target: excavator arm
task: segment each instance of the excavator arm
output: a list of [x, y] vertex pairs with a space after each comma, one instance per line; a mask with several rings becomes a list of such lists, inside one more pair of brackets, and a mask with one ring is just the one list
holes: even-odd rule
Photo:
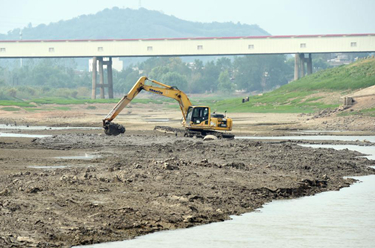
[[[187, 113], [189, 107], [192, 105], [189, 99], [185, 93], [181, 91], [176, 87], [169, 86], [154, 80], [151, 80], [144, 76], [139, 78], [139, 79], [129, 92], [121, 99], [103, 120], [103, 127], [107, 135], [117, 135], [126, 131], [124, 126], [112, 123], [112, 122], [116, 117], [136, 96], [143, 90], [160, 95], [174, 99], [178, 101], [183, 117], [185, 123], [186, 119]], [[145, 84], [147, 80], [159, 86], [147, 85]]]

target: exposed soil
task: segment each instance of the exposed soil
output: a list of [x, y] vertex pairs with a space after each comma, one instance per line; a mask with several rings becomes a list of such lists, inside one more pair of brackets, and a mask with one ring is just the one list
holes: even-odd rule
[[[342, 178], [349, 175], [363, 175], [374, 174], [375, 170], [368, 167], [373, 162], [359, 156], [358, 152], [306, 148], [290, 142], [262, 142], [246, 140], [222, 140], [204, 141], [197, 139], [178, 137], [154, 131], [131, 131], [115, 137], [103, 135], [99, 129], [90, 131], [71, 131], [41, 139], [0, 138], [0, 247], [68, 247], [74, 245], [129, 239], [141, 235], [157, 231], [188, 227], [225, 220], [231, 215], [249, 212], [275, 199], [294, 198], [349, 186], [355, 180]], [[92, 159], [66, 159], [57, 157], [86, 155], [97, 155]], [[28, 166], [39, 166], [47, 169], [32, 168]], [[63, 168], [50, 168], [54, 166], [67, 166]]]
[[[375, 174], [375, 170], [368, 167], [373, 162], [361, 157], [356, 152], [327, 149], [315, 149], [298, 146], [301, 141], [280, 141], [220, 140], [207, 141], [177, 136], [152, 130], [157, 125], [180, 128], [181, 113], [176, 109], [151, 105], [135, 104], [116, 118], [116, 122], [126, 125], [127, 133], [117, 136], [105, 136], [101, 130], [0, 130], [0, 243], [0, 247], [67, 247], [76, 245], [128, 239], [155, 231], [189, 227], [229, 219], [231, 215], [249, 212], [275, 199], [294, 198], [349, 186], [355, 180], [342, 178], [348, 176]], [[319, 115], [233, 113], [229, 114], [234, 123], [234, 132], [237, 136], [250, 135], [282, 135], [302, 129], [329, 130], [346, 130], [345, 134], [373, 135], [375, 128], [375, 118], [357, 116], [337, 117], [335, 113], [330, 112]], [[48, 110], [54, 106], [45, 106], [46, 111], [31, 113], [22, 110], [11, 113], [0, 110], [0, 124], [100, 127], [102, 118], [110, 111], [114, 104], [97, 104], [94, 109], [83, 105], [69, 105], [70, 111]], [[1, 132], [14, 132], [32, 134], [51, 134], [50, 138], [39, 139], [2, 137]], [[329, 142], [343, 144], [374, 145], [365, 141], [351, 142]], [[86, 156], [79, 159], [64, 159], [63, 156]]]

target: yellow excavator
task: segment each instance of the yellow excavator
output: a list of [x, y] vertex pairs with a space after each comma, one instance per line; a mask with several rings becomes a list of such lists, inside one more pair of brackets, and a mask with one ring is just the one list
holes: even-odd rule
[[[232, 119], [220, 114], [211, 113], [210, 107], [204, 106], [193, 106], [187, 95], [176, 87], [170, 86], [154, 80], [149, 79], [143, 75], [131, 89], [115, 106], [103, 120], [103, 126], [105, 134], [110, 135], [117, 135], [125, 132], [126, 130], [124, 126], [113, 123], [112, 122], [121, 111], [143, 90], [163, 96], [172, 98], [178, 101], [182, 113], [183, 119], [182, 124], [185, 128], [184, 136], [191, 137], [195, 136], [199, 137], [203, 137], [209, 134], [214, 135], [219, 138], [234, 138], [233, 134], [219, 131], [232, 131]], [[146, 85], [146, 80], [157, 85]]]

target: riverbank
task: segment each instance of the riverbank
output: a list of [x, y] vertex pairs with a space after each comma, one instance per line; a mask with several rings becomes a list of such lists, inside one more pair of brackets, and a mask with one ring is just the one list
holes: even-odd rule
[[104, 136], [100, 130], [62, 130], [56, 131], [41, 130], [32, 132], [40, 134], [53, 134], [53, 136], [42, 139], [16, 138], [0, 138], [0, 167], [2, 172], [0, 176], [0, 243], [1, 247], [22, 246], [58, 247], [130, 239], [136, 236], [163, 230], [183, 228], [226, 220], [229, 216], [250, 212], [275, 199], [288, 199], [346, 187], [353, 183], [353, 179], [344, 179], [343, 176], [356, 176], [374, 174], [374, 170], [368, 167], [373, 162], [359, 156], [358, 152], [306, 148], [289, 141], [218, 140], [208, 141], [174, 136], [154, 131], [130, 131], [123, 135], [112, 137]]

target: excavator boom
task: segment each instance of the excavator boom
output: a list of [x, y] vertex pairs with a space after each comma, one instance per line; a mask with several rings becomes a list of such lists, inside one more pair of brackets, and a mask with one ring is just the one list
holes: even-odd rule
[[[155, 80], [151, 80], [144, 76], [139, 78], [139, 79], [129, 92], [121, 99], [103, 120], [103, 125], [106, 134], [111, 135], [116, 135], [125, 132], [125, 127], [117, 124], [111, 123], [122, 110], [143, 90], [160, 95], [174, 99], [178, 102], [183, 116], [184, 122], [186, 121], [187, 111], [192, 105], [189, 99], [186, 94], [178, 89], [177, 87], [169, 86]], [[147, 80], [159, 86], [147, 85], [145, 84]]]

